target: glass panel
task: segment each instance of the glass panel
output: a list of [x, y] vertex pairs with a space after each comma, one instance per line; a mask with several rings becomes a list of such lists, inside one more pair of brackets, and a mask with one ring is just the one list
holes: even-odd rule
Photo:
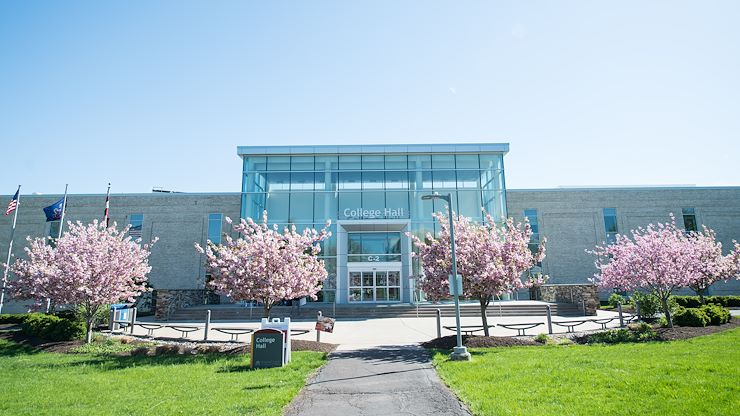
[[348, 254], [362, 254], [362, 234], [358, 233], [348, 233]]
[[274, 170], [285, 171], [290, 171], [290, 156], [269, 156], [267, 159], [267, 170], [276, 171]]
[[245, 179], [245, 192], [265, 192], [266, 180], [264, 173], [260, 172], [254, 172], [247, 175]]
[[400, 286], [400, 272], [396, 271], [389, 271], [388, 274], [388, 285], [391, 286]]
[[245, 219], [248, 217], [257, 220], [261, 217], [263, 210], [264, 212], [266, 201], [266, 194], [262, 193], [257, 194], [245, 194], [245, 203], [244, 207], [245, 211], [242, 215]]
[[304, 190], [309, 191], [314, 189], [314, 185], [315, 181], [313, 172], [292, 172], [290, 175], [290, 190]]
[[691, 215], [695, 214], [695, 209], [693, 208], [682, 208], [682, 214], [685, 215]]
[[281, 191], [288, 191], [290, 184], [290, 173], [286, 172], [282, 172], [278, 173], [273, 172], [265, 174], [266, 188], [266, 192]]
[[290, 170], [295, 171], [314, 171], [314, 160], [313, 156], [291, 156], [291, 163]]
[[374, 292], [373, 288], [363, 288], [362, 291], [362, 301], [374, 301], [373, 292]]
[[391, 210], [392, 210], [387, 217], [392, 218], [409, 218], [408, 192], [399, 191], [389, 191], [385, 193], [386, 201], [386, 207]]
[[456, 163], [456, 169], [479, 169], [479, 162], [478, 155], [455, 155]]
[[407, 156], [403, 155], [404, 156], [394, 155], [385, 156], [385, 169], [403, 169], [403, 170], [407, 169]]
[[290, 211], [289, 222], [294, 223], [313, 223], [313, 204], [314, 194], [310, 192], [295, 192], [290, 194]]
[[287, 222], [289, 219], [289, 200], [290, 192], [272, 192], [267, 195], [266, 208], [268, 215], [268, 220], [271, 222]]
[[697, 231], [697, 224], [695, 215], [691, 214], [693, 215], [683, 215], [684, 225], [686, 231]]
[[387, 289], [385, 288], [377, 288], [375, 289], [376, 301], [378, 302], [382, 302], [387, 301]]
[[361, 300], [361, 289], [357, 288], [355, 289], [350, 289], [349, 294], [349, 301], [352, 302], [356, 302]]
[[317, 192], [314, 196], [314, 222], [321, 223], [321, 227], [323, 228], [323, 223], [330, 219], [332, 220], [336, 220], [337, 210], [337, 198], [335, 192]]
[[456, 176], [454, 170], [436, 170], [432, 172], [433, 180], [433, 186], [435, 190], [444, 189], [456, 189]]
[[387, 246], [386, 253], [399, 254], [401, 253], [401, 237], [399, 233], [389, 233], [387, 236]]
[[360, 190], [362, 185], [362, 176], [361, 172], [339, 172], [338, 178], [339, 180], [339, 190]]
[[537, 217], [537, 210], [535, 209], [525, 209], [524, 212], [524, 216], [527, 217], [532, 221], [532, 219]]
[[482, 154], [478, 157], [480, 157], [480, 168], [488, 170], [499, 170], [503, 169], [503, 164], [502, 155], [498, 154]]
[[208, 228], [207, 237], [212, 243], [217, 244], [221, 244], [222, 215], [223, 214], [217, 213], [213, 213], [208, 215]]
[[373, 272], [362, 272], [362, 286], [365, 287], [372, 287], [373, 285], [374, 278], [373, 277]]
[[339, 156], [339, 170], [361, 170], [361, 157], [358, 155]]
[[373, 172], [362, 172], [362, 189], [371, 189], [375, 190], [384, 188], [384, 172], [380, 171]]
[[384, 157], [381, 155], [363, 155], [361, 164], [363, 170], [371, 169], [384, 170]]
[[455, 159], [454, 155], [450, 154], [436, 154], [432, 156], [432, 167], [434, 170], [443, 169], [455, 169]]
[[362, 253], [367, 254], [386, 254], [386, 237], [387, 237], [385, 233], [366, 233], [362, 235]]
[[338, 170], [338, 156], [315, 156], [315, 170], [321, 171], [322, 170]]
[[350, 286], [359, 287], [362, 285], [361, 273], [359, 272], [350, 272]]
[[251, 172], [256, 170], [258, 171], [262, 171], [266, 170], [266, 157], [254, 156], [249, 156], [244, 159], [244, 170], [247, 172]]
[[618, 231], [617, 221], [616, 217], [612, 216], [606, 216], [604, 217], [605, 225], [605, 229], [607, 233], [617, 233]]
[[603, 211], [603, 215], [606, 216], [616, 216], [616, 208], [604, 208]]
[[386, 272], [376, 272], [376, 286], [385, 286], [387, 285], [387, 281]]
[[396, 288], [389, 288], [388, 291], [388, 301], [399, 301], [400, 299], [400, 289]]
[[371, 218], [385, 218], [387, 214], [385, 210], [386, 206], [385, 199], [385, 191], [366, 191], [362, 193], [362, 208], [368, 211], [369, 215], [364, 215], [364, 219]]
[[480, 221], [482, 218], [482, 210], [481, 191], [457, 191], [458, 203], [458, 214], [464, 216], [471, 218], [476, 221]]
[[475, 170], [476, 171], [470, 170], [468, 171], [462, 170], [456, 172], [457, 174], [457, 188], [460, 189], [466, 188], [473, 189], [479, 189], [480, 187], [479, 181], [480, 177], [479, 171]]
[[429, 155], [408, 155], [408, 168], [413, 170], [426, 169], [432, 169], [431, 156]]
[[394, 189], [407, 190], [409, 187], [408, 172], [404, 171], [386, 171], [385, 174], [385, 189]]
[[357, 210], [361, 209], [362, 203], [362, 196], [361, 192], [339, 192], [339, 209], [338, 214], [341, 219], [347, 219], [358, 218]]

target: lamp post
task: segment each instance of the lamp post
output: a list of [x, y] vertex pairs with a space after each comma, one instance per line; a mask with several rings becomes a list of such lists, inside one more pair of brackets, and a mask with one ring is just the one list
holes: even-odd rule
[[446, 201], [448, 205], [448, 214], [450, 231], [451, 249], [452, 274], [450, 283], [453, 289], [453, 293], [455, 305], [456, 325], [457, 345], [450, 356], [450, 360], [465, 361], [469, 361], [471, 357], [467, 349], [462, 343], [460, 316], [459, 296], [457, 280], [458, 278], [456, 262], [456, 257], [454, 231], [454, 226], [452, 214], [451, 199], [451, 194], [442, 195], [436, 193], [429, 195], [425, 195], [420, 198], [423, 200], [441, 199]]

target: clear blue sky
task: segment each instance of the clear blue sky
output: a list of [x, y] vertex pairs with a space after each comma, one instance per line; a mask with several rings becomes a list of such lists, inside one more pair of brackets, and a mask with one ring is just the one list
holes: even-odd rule
[[20, 182], [26, 192], [60, 193], [68, 181], [72, 193], [103, 193], [109, 180], [115, 192], [149, 192], [154, 185], [182, 191], [239, 191], [240, 161], [236, 154], [236, 145], [365, 143], [510, 142], [512, 148], [506, 160], [508, 188], [554, 187], [560, 185], [628, 185], [665, 184], [740, 185], [740, 1], [550, 1], [416, 2], [234, 1], [35, 2], [0, 1], [0, 194], [10, 194]]

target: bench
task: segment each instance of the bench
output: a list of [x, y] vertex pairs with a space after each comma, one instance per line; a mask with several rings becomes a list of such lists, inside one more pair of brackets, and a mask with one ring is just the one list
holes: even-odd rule
[[251, 333], [255, 331], [254, 329], [244, 328], [212, 328], [212, 330], [220, 332], [226, 334], [230, 335], [230, 341], [238, 341], [238, 336]]
[[192, 332], [194, 332], [199, 330], [202, 328], [199, 326], [168, 326], [166, 327], [171, 328], [177, 331], [181, 332], [181, 338], [188, 338], [188, 334]]
[[581, 321], [559, 321], [561, 322], [552, 321], [552, 324], [564, 327], [567, 327], [567, 332], [569, 333], [573, 333], [574, 331], [573, 327], [584, 324], [588, 322], [591, 322], [591, 320], [583, 320]]
[[303, 335], [308, 333], [311, 332], [311, 329], [291, 329], [291, 335], [294, 336]]
[[[466, 326], [460, 326], [460, 330], [463, 334], [471, 336], [476, 332], [484, 331], [484, 326], [480, 325], [468, 325]], [[450, 331], [455, 332], [457, 331], [457, 326], [444, 326], [444, 328]], [[496, 325], [488, 325], [488, 328], [492, 328]]]
[[601, 325], [601, 329], [607, 329], [607, 324], [615, 320], [616, 320], [620, 319], [617, 317], [612, 317], [614, 318], [593, 319], [592, 318], [592, 322], [596, 323]]
[[517, 336], [526, 336], [525, 332], [526, 330], [545, 324], [542, 322], [535, 323], [525, 323], [503, 324], [498, 324], [498, 326], [518, 331]]

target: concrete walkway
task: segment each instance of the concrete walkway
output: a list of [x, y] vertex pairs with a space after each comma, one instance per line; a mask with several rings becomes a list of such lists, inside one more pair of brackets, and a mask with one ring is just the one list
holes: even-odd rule
[[427, 352], [419, 346], [383, 346], [370, 349], [340, 350], [330, 354], [328, 362], [293, 401], [284, 414], [290, 416], [340, 416], [360, 415], [364, 416], [379, 415], [387, 416], [394, 415], [461, 415], [470, 416], [469, 412], [440, 380], [432, 366]]

